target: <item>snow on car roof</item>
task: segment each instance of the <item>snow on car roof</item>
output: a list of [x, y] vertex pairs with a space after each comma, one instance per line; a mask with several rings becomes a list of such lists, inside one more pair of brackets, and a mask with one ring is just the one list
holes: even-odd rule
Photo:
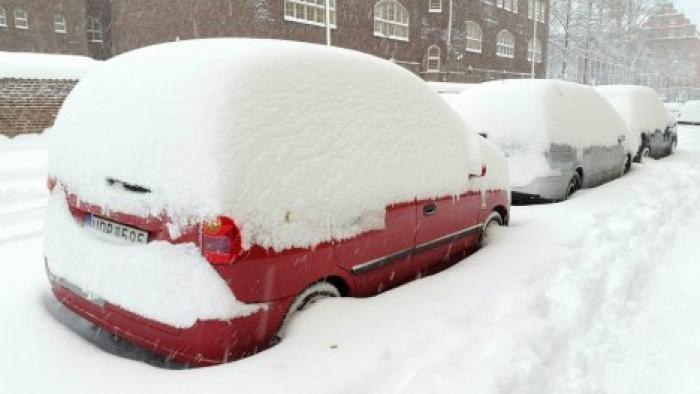
[[[112, 58], [80, 82], [65, 101], [51, 134], [50, 172], [84, 200], [112, 209], [142, 215], [166, 212], [180, 223], [224, 214], [232, 216], [242, 230], [245, 242], [274, 248], [307, 247], [326, 240], [347, 238], [384, 225], [384, 208], [392, 203], [461, 193], [471, 188], [467, 174], [480, 172], [479, 147], [475, 136], [454, 112], [415, 75], [390, 62], [355, 51], [297, 42], [253, 39], [204, 39], [162, 44], [137, 50]], [[106, 177], [151, 189], [151, 193], [127, 193], [109, 186]]]
[[688, 101], [681, 107], [679, 117], [679, 122], [700, 123], [700, 100], [692, 100]]
[[[569, 145], [578, 148], [596, 145], [610, 146], [618, 144], [618, 137], [628, 133], [623, 121], [609, 103], [593, 88], [573, 83], [554, 80], [503, 80], [479, 84], [465, 91], [450, 103], [453, 107], [476, 132], [484, 133], [508, 155], [514, 152], [541, 152], [547, 150], [552, 143]], [[636, 152], [639, 145], [639, 137], [627, 136], [627, 147], [629, 152]]]
[[6, 52], [0, 52], [0, 78], [37, 79], [60, 79], [77, 80], [81, 78], [91, 69], [100, 62], [84, 56], [30, 53]]
[[652, 132], [656, 130], [665, 130], [667, 127], [675, 122], [672, 116], [663, 104], [654, 90], [648, 87], [629, 85], [611, 85], [607, 86], [601, 86], [596, 89], [610, 102], [624, 120], [630, 130], [637, 133], [648, 132]]

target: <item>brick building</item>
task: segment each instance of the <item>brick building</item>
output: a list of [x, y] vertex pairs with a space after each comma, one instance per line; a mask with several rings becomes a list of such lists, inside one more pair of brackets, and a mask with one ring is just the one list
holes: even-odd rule
[[[536, 72], [539, 77], [544, 77], [548, 28], [548, 0], [330, 0], [333, 45], [364, 51], [399, 63], [429, 80], [477, 82], [490, 79], [530, 77], [532, 55], [537, 59]], [[325, 43], [325, 0], [0, 0], [0, 50], [82, 54], [101, 59], [150, 44], [185, 39], [209, 37], [253, 37], [276, 38]], [[533, 19], [538, 19], [537, 39], [533, 41], [534, 29]]]
[[[675, 9], [672, 2], [663, 0], [658, 2], [653, 14], [644, 25], [646, 39], [644, 43], [648, 54], [648, 61], [658, 68], [662, 70], [666, 83], [665, 92], [667, 96], [679, 96], [670, 98], [682, 100], [689, 97], [700, 98], [699, 92], [700, 88], [700, 36], [696, 25], [683, 14]], [[694, 91], [692, 95], [687, 95]]]

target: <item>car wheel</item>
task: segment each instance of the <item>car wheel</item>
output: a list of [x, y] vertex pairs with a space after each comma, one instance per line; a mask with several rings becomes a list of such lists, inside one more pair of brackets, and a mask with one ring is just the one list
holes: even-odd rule
[[492, 233], [494, 227], [498, 226], [502, 226], [504, 222], [502, 217], [499, 212], [494, 211], [489, 215], [487, 219], [484, 223], [482, 227], [480, 243], [481, 247], [487, 243], [491, 233]]
[[627, 172], [628, 173], [631, 169], [632, 164], [630, 156], [627, 156], [624, 162], [622, 169], [620, 173], [620, 177], [624, 176]]
[[581, 188], [581, 181], [580, 176], [577, 172], [577, 174], [573, 176], [568, 185], [566, 193], [565, 200], [567, 200], [577, 191]]
[[650, 147], [646, 146], [648, 147], [644, 147], [640, 156], [641, 160], [640, 160], [642, 163], [649, 160], [651, 153]]
[[277, 343], [285, 336], [288, 325], [296, 316], [300, 312], [308, 308], [317, 302], [325, 298], [336, 297], [340, 297], [341, 294], [337, 287], [327, 282], [318, 282], [311, 285], [295, 298], [285, 316], [276, 336], [273, 340], [273, 344]]

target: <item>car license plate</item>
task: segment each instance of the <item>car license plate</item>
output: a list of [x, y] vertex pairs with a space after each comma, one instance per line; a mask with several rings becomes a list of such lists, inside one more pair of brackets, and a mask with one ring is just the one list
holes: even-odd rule
[[148, 243], [148, 233], [133, 227], [111, 221], [92, 215], [87, 215], [83, 224], [99, 236], [104, 239], [132, 243]]

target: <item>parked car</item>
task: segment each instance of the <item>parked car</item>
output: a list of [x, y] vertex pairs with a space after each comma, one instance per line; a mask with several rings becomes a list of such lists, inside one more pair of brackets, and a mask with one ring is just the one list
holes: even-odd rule
[[700, 125], [700, 100], [691, 100], [684, 103], [680, 110], [678, 118], [678, 123], [685, 125]]
[[621, 176], [628, 170], [639, 145], [639, 135], [628, 131], [623, 121], [610, 104], [593, 88], [568, 82], [549, 80], [506, 80], [481, 84], [462, 93], [450, 103], [456, 111], [475, 131], [482, 133], [505, 153], [510, 169], [513, 205], [548, 202], [565, 200], [580, 188], [596, 186]]
[[320, 298], [335, 296], [368, 297], [458, 261], [476, 249], [492, 223], [508, 224], [509, 214], [505, 164], [487, 147], [482, 161], [479, 137], [419, 78], [390, 62], [350, 50], [296, 42], [243, 39], [213, 39], [175, 42], [139, 49], [108, 60], [76, 86], [61, 109], [50, 137], [50, 197], [46, 233], [46, 267], [55, 297], [77, 314], [132, 343], [192, 365], [211, 365], [246, 356], [267, 348], [293, 315]]
[[610, 102], [625, 122], [631, 133], [639, 133], [641, 142], [635, 157], [635, 161], [639, 162], [644, 158], [650, 157], [655, 158], [660, 158], [670, 155], [675, 149], [678, 143], [677, 130], [677, 120], [663, 104], [654, 90], [648, 87], [628, 85], [611, 85], [598, 87], [599, 92]]

